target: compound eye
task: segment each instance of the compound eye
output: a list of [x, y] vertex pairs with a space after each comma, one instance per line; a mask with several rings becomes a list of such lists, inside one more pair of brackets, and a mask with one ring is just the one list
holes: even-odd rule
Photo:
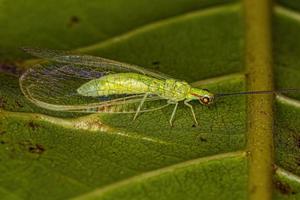
[[210, 101], [211, 100], [207, 97], [203, 97], [201, 100], [204, 104], [208, 104]]

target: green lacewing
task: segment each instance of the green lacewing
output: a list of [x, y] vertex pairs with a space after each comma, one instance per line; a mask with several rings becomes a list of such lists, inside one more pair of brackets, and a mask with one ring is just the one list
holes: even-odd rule
[[203, 105], [210, 105], [218, 97], [233, 95], [283, 93], [297, 91], [297, 89], [289, 89], [278, 91], [257, 91], [217, 94], [212, 93], [205, 89], [194, 88], [185, 81], [175, 79], [167, 75], [149, 70], [133, 65], [119, 62], [99, 57], [87, 55], [78, 55], [63, 51], [32, 48], [24, 48], [25, 51], [34, 56], [51, 61], [38, 64], [26, 71], [20, 78], [20, 87], [25, 96], [32, 102], [38, 106], [48, 109], [58, 111], [93, 113], [101, 112], [110, 113], [135, 113], [133, 120], [137, 118], [138, 114], [142, 112], [148, 112], [158, 110], [166, 107], [170, 105], [174, 106], [169, 122], [172, 127], [177, 108], [179, 102], [183, 101], [185, 105], [189, 107], [195, 123], [198, 124], [193, 107], [189, 102], [197, 100]]

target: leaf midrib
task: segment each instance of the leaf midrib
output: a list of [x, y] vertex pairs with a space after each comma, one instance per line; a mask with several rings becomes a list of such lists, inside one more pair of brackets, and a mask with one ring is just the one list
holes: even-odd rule
[[[249, 164], [248, 196], [250, 200], [261, 199], [272, 199], [272, 191], [273, 187], [272, 182], [273, 172], [272, 174], [273, 156], [273, 96], [269, 95], [249, 95], [247, 101], [247, 116], [248, 120], [247, 135], [247, 149], [249, 153], [248, 166]], [[247, 88], [249, 91], [262, 90], [273, 90], [272, 52], [271, 42], [272, 42], [271, 24], [272, 8], [272, 4], [271, 0], [244, 0], [245, 34], [245, 63], [247, 71]]]

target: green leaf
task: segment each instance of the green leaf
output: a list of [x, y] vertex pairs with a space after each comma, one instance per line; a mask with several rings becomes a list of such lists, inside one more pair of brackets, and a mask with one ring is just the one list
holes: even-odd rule
[[19, 59], [25, 56], [18, 49], [23, 46], [35, 46], [61, 49], [62, 48], [67, 49], [80, 47], [93, 44], [110, 38], [129, 31], [145, 24], [153, 22], [199, 9], [222, 3], [231, 2], [233, 0], [187, 0], [183, 1], [179, 0], [169, 0], [161, 2], [160, 0], [148, 1], [129, 0], [125, 1], [115, 0], [90, 1], [78, 0], [65, 0], [58, 2], [54, 2], [50, 0], [46, 0], [42, 2], [36, 0], [13, 2], [9, 0], [0, 0], [0, 23], [3, 27], [0, 33], [0, 38], [7, 38], [0, 41], [0, 52], [1, 58]]
[[[83, 199], [244, 199], [258, 197], [274, 193], [273, 199], [298, 199], [300, 194], [299, 142], [300, 138], [300, 111], [299, 94], [277, 95], [274, 104], [274, 165], [272, 169], [272, 149], [263, 145], [272, 143], [266, 138], [260, 138], [249, 129], [249, 125], [256, 116], [262, 116], [263, 112], [256, 114], [251, 109], [262, 111], [273, 103], [262, 97], [261, 110], [257, 108], [251, 99], [242, 95], [221, 98], [212, 106], [204, 107], [197, 102], [193, 103], [200, 126], [195, 128], [189, 109], [182, 105], [178, 109], [173, 127], [169, 126], [168, 120], [172, 111], [172, 107], [157, 111], [143, 114], [133, 122], [131, 114], [104, 114], [82, 115], [50, 111], [36, 106], [28, 101], [22, 94], [19, 88], [17, 76], [6, 71], [21, 71], [25, 65], [16, 62], [29, 56], [14, 48], [26, 45], [60, 49], [74, 49], [78, 52], [100, 56], [135, 64], [148, 68], [152, 68], [190, 82], [196, 87], [207, 88], [216, 93], [244, 91], [252, 86], [262, 88], [266, 86], [254, 84], [260, 77], [251, 78], [254, 69], [250, 67], [249, 58], [254, 57], [253, 63], [265, 60], [272, 54], [268, 49], [268, 41], [250, 30], [243, 10], [250, 11], [248, 6], [240, 2], [212, 0], [193, 1], [128, 1], [124, 2], [120, 0], [91, 2], [62, 0], [59, 4], [49, 0], [42, 3], [32, 0], [24, 2], [15, 2], [3, 0], [0, 3], [0, 23], [6, 25], [0, 36], [5, 39], [0, 41], [0, 69], [4, 70], [0, 75], [0, 199], [64, 199], [68, 198]], [[300, 84], [300, 62], [298, 61], [300, 24], [297, 3], [287, 3], [283, 5], [293, 6], [294, 11], [280, 5], [275, 6], [273, 23], [274, 81], [276, 88], [297, 88]], [[248, 53], [243, 53], [257, 37], [263, 42]], [[263, 133], [265, 123], [272, 122], [272, 117], [253, 127]], [[260, 31], [271, 31], [267, 28], [254, 20], [254, 24], [260, 27]], [[262, 167], [266, 172], [250, 173], [256, 167]], [[248, 0], [260, 8], [261, 0]], [[266, 49], [265, 55], [257, 59], [257, 55], [262, 49]], [[262, 148], [261, 154], [255, 154], [255, 147]], [[252, 165], [260, 159], [266, 159], [257, 166]], [[267, 182], [257, 182], [257, 175]], [[261, 188], [252, 188], [262, 183]], [[250, 78], [246, 78], [246, 67]], [[261, 23], [269, 18], [261, 18]], [[261, 77], [266, 77], [267, 73], [262, 73]], [[276, 172], [272, 178], [272, 170]]]

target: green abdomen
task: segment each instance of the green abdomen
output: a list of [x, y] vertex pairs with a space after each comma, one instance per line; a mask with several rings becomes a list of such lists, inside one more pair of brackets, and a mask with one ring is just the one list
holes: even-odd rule
[[138, 74], [132, 73], [119, 73], [117, 74], [113, 74], [105, 76], [97, 80], [99, 81], [98, 92], [99, 95], [124, 94], [134, 94], [145, 93], [153, 91], [155, 86], [161, 82], [161, 81], [153, 78]]
[[174, 79], [161, 80], [143, 75], [135, 73], [118, 73], [116, 74], [112, 74], [101, 77], [102, 78], [92, 80], [82, 85], [77, 91], [80, 95], [87, 96], [105, 96], [117, 94], [139, 94], [144, 93], [155, 94], [164, 98], [176, 101], [179, 101], [185, 99], [190, 89], [190, 87], [187, 83], [182, 81], [178, 81]]
[[77, 90], [80, 95], [87, 96], [104, 96], [116, 94], [132, 94], [149, 93], [157, 91], [157, 87], [163, 83], [163, 81], [153, 78], [139, 74], [133, 73], [118, 73], [116, 74], [112, 74], [101, 77], [102, 78], [92, 80], [84, 84]]

